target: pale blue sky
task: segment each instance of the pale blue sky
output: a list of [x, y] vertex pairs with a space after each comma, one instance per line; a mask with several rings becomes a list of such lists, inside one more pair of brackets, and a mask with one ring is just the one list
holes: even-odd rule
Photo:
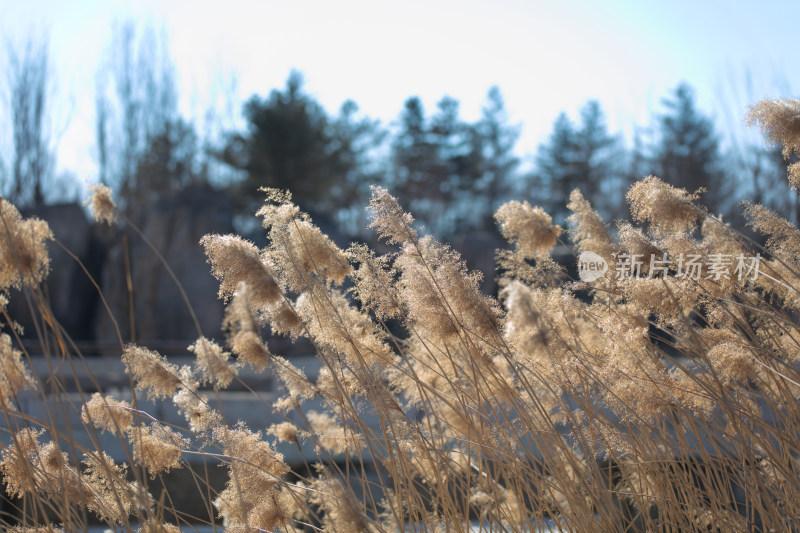
[[[682, 80], [694, 85], [701, 108], [721, 119], [725, 113], [739, 117], [749, 99], [770, 96], [794, 96], [785, 91], [800, 87], [800, 73], [793, 63], [800, 45], [800, 2], [779, 1], [747, 2], [688, 1], [648, 2], [622, 0], [557, 2], [509, 0], [481, 1], [469, 0], [381, 2], [373, 0], [332, 1], [173, 1], [1, 1], [0, 35], [19, 41], [32, 29], [48, 29], [56, 77], [56, 123], [60, 132], [59, 170], [72, 170], [83, 180], [96, 181], [94, 137], [95, 74], [110, 44], [112, 23], [132, 16], [166, 28], [179, 79], [180, 108], [186, 117], [200, 117], [214, 97], [221, 105], [220, 88], [234, 73], [237, 83], [236, 111], [247, 97], [283, 86], [291, 68], [304, 72], [308, 89], [333, 113], [347, 97], [356, 101], [364, 113], [388, 123], [398, 116], [406, 97], [420, 95], [429, 112], [445, 93], [459, 100], [464, 118], [476, 119], [489, 86], [499, 84], [513, 120], [524, 124], [519, 152], [533, 153], [562, 109], [575, 117], [580, 106], [591, 97], [602, 101], [611, 129], [629, 134], [634, 123], [646, 125], [661, 99]], [[8, 150], [10, 134], [5, 107], [0, 110], [0, 146]], [[752, 95], [748, 95], [743, 77], [748, 70], [753, 75]]]

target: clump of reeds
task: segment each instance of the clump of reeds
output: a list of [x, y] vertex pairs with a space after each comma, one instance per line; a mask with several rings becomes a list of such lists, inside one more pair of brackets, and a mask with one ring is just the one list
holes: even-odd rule
[[[0, 335], [0, 402], [11, 432], [0, 465], [9, 495], [23, 497], [17, 514], [22, 528], [84, 528], [88, 512], [116, 528], [171, 532], [190, 520], [223, 525], [227, 531], [321, 530], [330, 531], [467, 530], [471, 520], [487, 530], [528, 531], [547, 521], [567, 531], [788, 531], [800, 530], [800, 230], [759, 204], [744, 206], [752, 228], [765, 235], [765, 247], [757, 246], [702, 208], [699, 196], [650, 176], [629, 189], [632, 219], [611, 231], [578, 191], [571, 194], [569, 228], [557, 227], [542, 209], [517, 201], [502, 206], [495, 217], [512, 248], [500, 253], [500, 298], [480, 293], [480, 274], [470, 271], [454, 250], [417, 230], [411, 217], [386, 190], [375, 187], [369, 207], [373, 228], [394, 250], [382, 256], [360, 244], [341, 250], [282, 192], [270, 190], [260, 212], [270, 243], [263, 250], [235, 235], [208, 235], [201, 241], [226, 302], [227, 347], [201, 337], [191, 347], [197, 363], [179, 368], [145, 346], [119, 346], [135, 392], [132, 403], [97, 394], [73, 407], [91, 431], [116, 433], [130, 448], [129, 464], [116, 464], [99, 450], [67, 449], [53, 419], [35, 419], [19, 411], [18, 396], [28, 389], [45, 404], [54, 395], [32, 376], [12, 334]], [[26, 286], [40, 315], [51, 317], [38, 287], [48, 267], [43, 241], [53, 236], [42, 222], [22, 219], [12, 205], [2, 202], [0, 288]], [[204, 383], [220, 391], [236, 379], [242, 365], [275, 374], [285, 394], [270, 407], [286, 419], [265, 429], [228, 422], [199, 391]], [[228, 483], [215, 494], [199, 470], [194, 476], [209, 516], [185, 517], [143, 489], [145, 479], [186, 465], [194, 456], [223, 461], [228, 467]], [[749, 115], [790, 152], [797, 151], [798, 102], [762, 102]], [[577, 253], [590, 251], [609, 264], [605, 274], [589, 282], [573, 280], [549, 253], [566, 231]], [[267, 324], [274, 334], [309, 342], [323, 366], [313, 382], [289, 360], [271, 352], [260, 330]], [[171, 399], [187, 419], [185, 428], [168, 427], [137, 407], [136, 394]], [[277, 441], [313, 447], [316, 465], [295, 474], [275, 447]], [[43, 321], [58, 340], [54, 355], [66, 360], [76, 357], [53, 320]], [[107, 190], [93, 202], [104, 221], [115, 220]], [[379, 468], [374, 479], [363, 474], [373, 464]], [[308, 407], [322, 400], [324, 413]]]

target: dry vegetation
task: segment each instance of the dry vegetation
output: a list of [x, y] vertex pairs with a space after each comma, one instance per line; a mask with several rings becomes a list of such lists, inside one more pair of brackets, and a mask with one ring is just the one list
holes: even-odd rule
[[[189, 348], [197, 363], [180, 368], [146, 347], [120, 344], [119, 350], [138, 396], [173, 402], [186, 417], [185, 427], [169, 427], [131, 403], [100, 394], [85, 395], [83, 405], [71, 405], [94, 435], [109, 431], [122, 439], [130, 453], [128, 464], [117, 464], [100, 449], [78, 449], [67, 435], [58, 435], [54, 418], [34, 419], [19, 409], [19, 395], [28, 394], [48, 410], [61, 388], [45, 376], [33, 376], [8, 314], [1, 312], [7, 333], [0, 334], [0, 402], [7, 427], [0, 468], [16, 516], [3, 518], [24, 531], [81, 530], [98, 518], [117, 530], [173, 532], [186, 523], [211, 523], [227, 531], [462, 531], [474, 524], [488, 531], [527, 531], [548, 520], [565, 531], [800, 531], [800, 230], [760, 205], [743, 206], [753, 228], [766, 238], [763, 249], [715, 218], [700, 205], [700, 197], [650, 176], [630, 188], [631, 218], [612, 233], [577, 190], [571, 195], [569, 229], [558, 228], [541, 209], [517, 201], [502, 206], [495, 216], [512, 249], [498, 253], [501, 291], [499, 301], [478, 291], [479, 274], [469, 271], [454, 250], [419, 232], [412, 219], [385, 190], [375, 188], [369, 208], [373, 228], [395, 251], [380, 256], [361, 244], [342, 251], [284, 193], [270, 190], [259, 213], [270, 241], [264, 250], [234, 235], [208, 235], [201, 241], [228, 307], [224, 325], [226, 347], [201, 337]], [[0, 202], [0, 289], [24, 287], [41, 325], [42, 348], [53, 365], [85, 365], [53, 319], [39, 286], [49, 267], [45, 244], [53, 236], [43, 221], [23, 219], [10, 203]], [[269, 408], [285, 416], [285, 422], [261, 428], [230, 422], [199, 391], [204, 385], [220, 391], [234, 381], [243, 365], [276, 375], [285, 394]], [[143, 482], [200, 458], [219, 460], [228, 466], [227, 486], [214, 493], [200, 468], [193, 475], [198, 498], [204, 498], [209, 515], [189, 517], [171, 511], [169, 498], [154, 499]], [[747, 117], [785, 147], [785, 155], [800, 153], [800, 102], [774, 101], [757, 104]], [[593, 251], [609, 263], [607, 274], [590, 283], [571, 280], [549, 253], [567, 233], [576, 254]], [[274, 334], [309, 340], [323, 366], [313, 382], [289, 360], [271, 352], [260, 332], [267, 323]], [[298, 476], [275, 449], [278, 441], [314, 447], [318, 461]], [[97, 187], [91, 204], [99, 220], [116, 220], [109, 189]], [[324, 413], [308, 409], [310, 400], [324, 402]], [[377, 476], [365, 475], [370, 464], [378, 465]]]

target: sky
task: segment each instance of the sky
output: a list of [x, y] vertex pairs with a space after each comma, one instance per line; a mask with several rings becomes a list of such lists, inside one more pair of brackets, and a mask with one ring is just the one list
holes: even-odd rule
[[[800, 86], [800, 70], [792, 63], [800, 46], [800, 2], [765, 0], [761, 2], [694, 0], [647, 2], [629, 0], [577, 1], [511, 0], [411, 0], [387, 2], [377, 0], [293, 1], [122, 1], [0, 0], [0, 33], [7, 43], [20, 43], [31, 33], [48, 36], [53, 67], [53, 133], [58, 143], [57, 172], [70, 172], [86, 183], [97, 181], [97, 152], [94, 139], [96, 75], [108, 59], [114, 24], [131, 17], [165, 32], [177, 73], [180, 111], [186, 118], [198, 120], [213, 106], [229, 127], [242, 127], [241, 106], [252, 94], [266, 96], [272, 88], [282, 88], [292, 68], [303, 72], [307, 90], [333, 114], [347, 98], [357, 102], [362, 112], [389, 125], [396, 120], [407, 97], [420, 96], [429, 114], [446, 94], [460, 101], [462, 118], [476, 120], [490, 86], [499, 85], [512, 121], [522, 125], [519, 154], [534, 154], [561, 110], [577, 119], [579, 109], [589, 98], [601, 101], [610, 130], [631, 138], [634, 124], [647, 125], [661, 109], [661, 100], [683, 80], [694, 87], [700, 109], [716, 118], [720, 130], [738, 133], [746, 105], [762, 98], [791, 96]], [[10, 125], [5, 98], [0, 109], [0, 159], [10, 159]], [[4, 72], [5, 53], [0, 48], [0, 72]]]

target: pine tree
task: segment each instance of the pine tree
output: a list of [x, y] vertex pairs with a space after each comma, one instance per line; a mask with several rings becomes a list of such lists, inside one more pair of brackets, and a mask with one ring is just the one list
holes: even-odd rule
[[482, 215], [484, 225], [490, 227], [494, 224], [493, 215], [502, 200], [509, 196], [520, 160], [513, 152], [521, 131], [519, 125], [510, 125], [508, 115], [503, 98], [498, 87], [494, 86], [489, 90], [480, 120], [474, 125], [472, 139], [474, 156], [477, 160], [476, 182], [473, 187], [475, 198], [475, 206]]
[[580, 110], [581, 122], [577, 128], [564, 112], [556, 118], [549, 141], [539, 147], [536, 159], [536, 169], [533, 178], [534, 202], [542, 204], [559, 224], [570, 214], [566, 208], [572, 190], [579, 188], [586, 198], [592, 198], [596, 208], [605, 216], [616, 214], [624, 194], [622, 172], [619, 163], [622, 149], [619, 138], [608, 133], [601, 107], [596, 101], [590, 101]]
[[566, 113], [562, 112], [557, 117], [547, 143], [540, 145], [536, 157], [536, 169], [533, 178], [533, 185], [532, 190], [534, 203], [542, 205], [554, 218], [559, 224], [566, 216], [565, 206], [571, 190], [580, 186], [580, 178], [575, 168], [576, 146], [577, 138], [573, 124]]
[[464, 224], [466, 213], [469, 209], [478, 170], [477, 154], [473, 149], [471, 127], [459, 118], [459, 103], [454, 99], [446, 96], [437, 104], [437, 111], [429, 120], [425, 116], [424, 109], [418, 97], [412, 97], [406, 101], [400, 120], [400, 128], [392, 144], [392, 191], [438, 236], [449, 236], [456, 232], [468, 229]]
[[719, 212], [729, 207], [725, 201], [728, 192], [723, 173], [723, 162], [718, 139], [712, 120], [703, 114], [696, 108], [693, 90], [684, 82], [676, 88], [672, 96], [662, 101], [667, 111], [658, 117], [656, 136], [657, 141], [653, 153], [653, 165], [658, 176], [672, 185], [692, 192], [700, 188], [705, 188], [707, 192], [704, 197], [704, 202], [712, 211]]
[[384, 178], [384, 168], [381, 164], [378, 154], [385, 140], [387, 133], [378, 120], [359, 115], [358, 105], [353, 100], [348, 100], [341, 107], [338, 115], [331, 122], [329, 128], [329, 146], [330, 170], [333, 178], [327, 199], [319, 201], [324, 211], [336, 214], [345, 231], [352, 235], [362, 231], [366, 226], [364, 206], [368, 201], [370, 193], [370, 185], [379, 184]]
[[244, 112], [249, 128], [247, 134], [233, 135], [224, 153], [225, 161], [244, 172], [246, 176], [240, 186], [240, 199], [245, 209], [249, 210], [261, 199], [257, 189], [264, 186], [291, 190], [296, 200], [302, 202], [314, 203], [326, 197], [331, 187], [329, 176], [327, 147], [329, 143], [327, 135], [328, 118], [322, 106], [303, 91], [303, 80], [301, 74], [295, 71], [289, 76], [284, 91], [273, 90], [265, 100], [254, 95], [246, 104]]
[[576, 133], [576, 156], [575, 160], [576, 170], [580, 180], [580, 187], [588, 199], [593, 197], [593, 206], [606, 218], [619, 215], [625, 202], [626, 184], [622, 176], [623, 170], [620, 164], [623, 152], [620, 137], [609, 134], [601, 106], [598, 101], [592, 100], [584, 105], [580, 111], [581, 127]]

